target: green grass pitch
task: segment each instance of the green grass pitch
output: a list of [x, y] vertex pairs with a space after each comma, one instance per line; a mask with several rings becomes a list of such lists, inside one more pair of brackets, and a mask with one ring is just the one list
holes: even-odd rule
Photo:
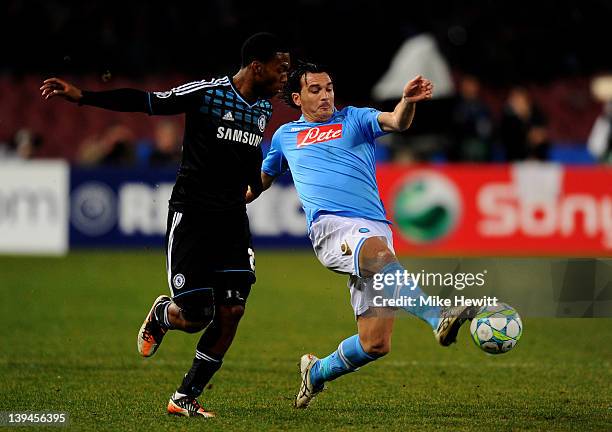
[[65, 258], [0, 257], [1, 326], [0, 377], [0, 411], [64, 411], [70, 413], [70, 429], [123, 431], [258, 430], [612, 430], [612, 319], [524, 319], [525, 331], [516, 349], [504, 356], [488, 356], [474, 346], [464, 325], [457, 344], [445, 349], [436, 345], [428, 326], [413, 318], [400, 319], [394, 331], [392, 354], [352, 375], [333, 381], [308, 410], [296, 411], [291, 404], [298, 385], [297, 361], [304, 352], [326, 355], [355, 330], [344, 277], [323, 269], [310, 252], [258, 252], [258, 276], [238, 335], [220, 370], [200, 400], [219, 416], [212, 420], [176, 418], [165, 415], [166, 402], [190, 365], [198, 336], [175, 332], [168, 334], [156, 356], [142, 360], [136, 350], [136, 334], [155, 296], [168, 292], [162, 253], [140, 252], [77, 252]]

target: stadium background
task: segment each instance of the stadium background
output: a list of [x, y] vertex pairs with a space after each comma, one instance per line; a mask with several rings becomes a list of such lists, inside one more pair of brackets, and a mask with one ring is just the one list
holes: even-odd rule
[[[258, 280], [245, 320], [224, 368], [204, 398], [223, 415], [211, 429], [360, 429], [367, 427], [446, 429], [608, 429], [611, 421], [610, 318], [611, 308], [612, 207], [609, 127], [597, 130], [607, 146], [601, 152], [593, 145], [595, 125], [611, 124], [605, 101], [593, 91], [594, 79], [612, 73], [612, 58], [605, 53], [606, 31], [612, 8], [609, 2], [444, 2], [406, 4], [304, 0], [293, 2], [210, 1], [200, 3], [8, 1], [1, 5], [0, 110], [0, 280], [3, 352], [0, 410], [68, 411], [75, 429], [130, 430], [174, 428], [178, 423], [163, 416], [163, 402], [190, 359], [195, 341], [187, 335], [172, 335], [154, 360], [144, 362], [135, 355], [134, 334], [151, 299], [166, 290], [162, 246], [169, 189], [173, 183], [182, 117], [164, 119], [78, 107], [61, 101], [42, 102], [38, 90], [44, 77], [59, 76], [91, 90], [124, 87], [161, 90], [193, 80], [237, 71], [241, 42], [254, 31], [274, 31], [285, 38], [296, 56], [328, 63], [336, 73], [337, 103], [392, 108], [395, 98], [377, 95], [375, 88], [406, 44], [426, 36], [435, 49], [421, 58], [442, 96], [419, 106], [412, 130], [378, 145], [378, 176], [385, 205], [395, 222], [395, 242], [405, 267], [434, 272], [489, 271], [485, 293], [499, 295], [525, 315], [526, 334], [516, 350], [502, 358], [486, 357], [470, 345], [465, 330], [458, 345], [442, 353], [413, 319], [400, 321], [387, 363], [361, 371], [359, 379], [340, 380], [309, 413], [294, 413], [288, 406], [297, 380], [292, 366], [303, 350], [330, 351], [340, 338], [355, 331], [342, 278], [320, 267], [309, 249], [304, 220], [288, 176], [248, 209], [257, 248]], [[508, 117], [510, 95], [519, 89], [540, 117], [528, 125], [544, 136], [546, 152], [514, 155], [504, 122]], [[294, 119], [297, 113], [277, 102], [267, 140], [279, 124]], [[480, 86], [476, 103], [466, 105], [465, 80]], [[305, 331], [295, 319], [306, 311], [314, 325]], [[474, 115], [462, 123], [462, 107]]]

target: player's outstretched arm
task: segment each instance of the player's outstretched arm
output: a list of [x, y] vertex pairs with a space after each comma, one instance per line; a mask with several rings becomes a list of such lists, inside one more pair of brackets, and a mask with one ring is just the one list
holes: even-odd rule
[[275, 177], [269, 175], [262, 171], [261, 174], [261, 182], [262, 188], [260, 191], [254, 190], [249, 186], [246, 195], [246, 202], [249, 203], [255, 200], [261, 193], [269, 188], [275, 179]]
[[[94, 106], [115, 111], [128, 112], [142, 112], [152, 114], [150, 99], [147, 92], [129, 88], [95, 92], [83, 90], [61, 79], [53, 77], [45, 80], [40, 88], [42, 97], [46, 100], [56, 97], [60, 97], [71, 102], [81, 105], [87, 105]], [[180, 112], [180, 108], [176, 111]]]
[[416, 103], [422, 101], [431, 99], [433, 92], [433, 84], [428, 80], [419, 75], [407, 83], [404, 88], [402, 98], [396, 106], [393, 112], [383, 112], [378, 116], [378, 120], [381, 127], [385, 132], [400, 132], [409, 128], [414, 117]]

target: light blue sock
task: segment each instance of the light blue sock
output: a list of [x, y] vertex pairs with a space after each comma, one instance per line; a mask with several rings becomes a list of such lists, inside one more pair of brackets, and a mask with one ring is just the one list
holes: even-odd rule
[[340, 343], [338, 349], [325, 358], [321, 359], [314, 364], [310, 372], [311, 382], [315, 388], [322, 386], [324, 382], [333, 380], [348, 373], [356, 371], [362, 366], [379, 358], [365, 352], [359, 340], [359, 336], [356, 334], [346, 339]]
[[[414, 307], [404, 306], [402, 309], [426, 322], [435, 330], [438, 326], [440, 313], [440, 307], [436, 306], [421, 306], [419, 303], [419, 297], [428, 297], [416, 284], [406, 285], [402, 284], [398, 285], [394, 283], [391, 285], [385, 285], [384, 292], [386, 298], [408, 297], [416, 299], [416, 304]], [[405, 270], [399, 262], [393, 262], [386, 265], [379, 273], [383, 275], [383, 282], [385, 276], [390, 274], [394, 276], [394, 282], [396, 279], [395, 277], [398, 273], [403, 275]]]

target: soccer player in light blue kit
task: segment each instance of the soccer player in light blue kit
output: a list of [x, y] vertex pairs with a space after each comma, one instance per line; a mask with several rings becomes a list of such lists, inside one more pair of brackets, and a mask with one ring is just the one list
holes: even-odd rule
[[[426, 295], [417, 286], [406, 282], [399, 276], [405, 271], [395, 256], [389, 224], [379, 194], [375, 174], [375, 139], [389, 132], [399, 132], [408, 128], [412, 122], [416, 103], [432, 98], [433, 84], [419, 75], [405, 85], [402, 98], [392, 112], [383, 112], [370, 108], [347, 107], [338, 111], [334, 105], [334, 85], [327, 70], [312, 63], [300, 63], [290, 75], [283, 94], [286, 102], [302, 111], [301, 118], [280, 127], [273, 136], [271, 148], [262, 166], [262, 180], [265, 191], [276, 177], [290, 169], [307, 218], [309, 234], [315, 253], [322, 264], [333, 271], [349, 275], [351, 301], [357, 321], [358, 333], [342, 341], [336, 351], [321, 359], [307, 353], [299, 360], [302, 380], [295, 402], [297, 408], [306, 408], [314, 396], [322, 390], [325, 383], [378, 359], [389, 352], [395, 308], [380, 307], [381, 298], [396, 299], [407, 296], [417, 299]], [[459, 328], [472, 312], [470, 308], [420, 306], [417, 301], [414, 307], [403, 307], [406, 311], [420, 318], [431, 326], [439, 343], [444, 346], [454, 343]], [[382, 290], [377, 290], [375, 281], [386, 281]], [[247, 191], [247, 202], [253, 198]]]

